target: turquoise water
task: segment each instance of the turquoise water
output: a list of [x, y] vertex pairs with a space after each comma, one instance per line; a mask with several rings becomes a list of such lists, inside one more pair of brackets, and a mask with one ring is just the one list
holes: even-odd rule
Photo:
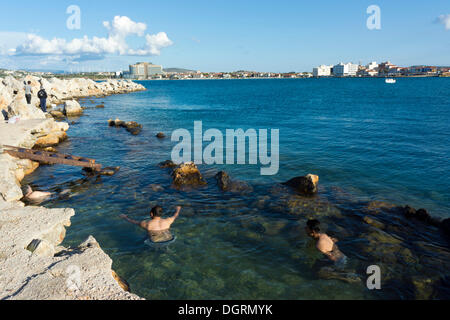
[[[65, 245], [76, 245], [92, 234], [114, 261], [113, 268], [130, 283], [133, 292], [150, 299], [415, 299], [428, 291], [417, 285], [417, 279], [429, 278], [435, 282], [432, 298], [449, 298], [448, 283], [450, 256], [448, 244], [435, 228], [405, 221], [387, 212], [368, 214], [386, 224], [382, 232], [361, 221], [367, 214], [367, 202], [375, 200], [426, 209], [435, 217], [450, 217], [450, 79], [438, 78], [401, 79], [394, 85], [386, 85], [383, 79], [314, 79], [163, 81], [142, 82], [149, 91], [80, 101], [86, 107], [85, 116], [75, 120], [69, 132], [70, 139], [57, 148], [62, 152], [91, 157], [106, 166], [121, 166], [120, 172], [112, 177], [86, 179], [76, 167], [42, 166], [26, 180], [41, 189], [54, 191], [71, 188], [71, 198], [54, 198], [45, 205], [52, 207], [73, 207], [77, 212], [67, 233]], [[208, 183], [206, 187], [190, 191], [179, 191], [172, 188], [169, 172], [156, 166], [159, 162], [169, 159], [173, 146], [169, 136], [174, 129], [185, 128], [193, 132], [194, 121], [202, 120], [204, 129], [264, 128], [280, 130], [280, 170], [276, 176], [260, 176], [258, 166], [241, 165], [199, 166]], [[322, 259], [303, 230], [305, 222], [311, 217], [318, 217], [328, 232], [340, 239], [341, 250], [349, 257], [349, 267], [362, 278], [359, 284], [316, 276]], [[178, 204], [183, 206], [182, 215], [173, 227], [178, 240], [164, 250], [155, 251], [144, 244], [145, 233], [120, 219], [118, 215], [125, 213], [136, 219], [147, 219], [150, 207], [161, 204], [170, 215]], [[301, 197], [281, 188], [278, 183], [309, 172], [320, 176], [320, 194], [314, 198]], [[233, 179], [247, 182], [254, 190], [246, 193], [224, 193], [217, 188], [214, 177], [218, 170], [226, 170]], [[383, 291], [369, 291], [365, 285], [365, 269], [372, 264], [381, 265], [384, 276]], [[140, 136], [132, 136], [123, 129], [109, 128], [106, 123], [109, 118], [138, 121], [145, 127]], [[169, 139], [159, 140], [154, 136], [160, 131], [165, 132]], [[162, 186], [164, 191], [153, 191], [154, 184]], [[100, 103], [105, 103], [105, 109], [93, 108]]]

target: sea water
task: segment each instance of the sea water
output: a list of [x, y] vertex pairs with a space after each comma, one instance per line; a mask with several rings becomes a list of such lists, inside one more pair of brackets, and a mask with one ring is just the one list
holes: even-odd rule
[[[26, 180], [42, 190], [58, 191], [70, 188], [71, 196], [55, 197], [44, 205], [51, 207], [70, 207], [77, 210], [63, 245], [75, 246], [92, 234], [114, 261], [113, 268], [130, 283], [132, 292], [149, 299], [364, 299], [418, 298], [411, 280], [429, 271], [445, 280], [449, 269], [443, 261], [442, 270], [424, 265], [405, 238], [402, 247], [412, 250], [417, 266], [412, 267], [397, 260], [387, 267], [393, 272], [382, 291], [367, 290], [365, 268], [371, 264], [388, 263], [383, 254], [377, 262], [364, 253], [370, 241], [358, 233], [363, 222], [351, 219], [360, 215], [360, 204], [374, 200], [426, 209], [435, 217], [450, 218], [450, 78], [400, 78], [395, 85], [385, 83], [384, 79], [304, 79], [143, 81], [148, 91], [83, 100], [86, 115], [72, 120], [68, 141], [57, 147], [60, 152], [93, 158], [105, 166], [121, 166], [116, 176], [91, 179], [84, 178], [79, 168], [56, 166], [42, 166]], [[208, 185], [204, 187], [182, 192], [171, 187], [170, 171], [158, 167], [158, 163], [169, 159], [174, 143], [170, 138], [172, 131], [183, 128], [193, 132], [194, 121], [202, 121], [204, 129], [280, 129], [280, 169], [276, 176], [260, 176], [260, 166], [244, 165], [199, 165]], [[304, 222], [318, 216], [325, 228], [340, 240], [340, 246], [361, 278], [361, 283], [349, 283], [334, 279], [324, 279], [317, 276], [317, 261], [324, 259], [304, 232]], [[177, 240], [160, 251], [145, 245], [146, 233], [118, 217], [126, 213], [135, 220], [148, 219], [150, 208], [160, 204], [170, 217], [178, 204], [183, 207], [180, 217], [172, 227]], [[284, 210], [283, 191], [277, 191], [278, 183], [310, 173], [320, 176], [319, 200], [297, 200], [301, 204]], [[245, 193], [226, 193], [217, 188], [213, 175], [224, 169], [233, 179], [247, 183], [253, 191]], [[123, 129], [107, 127], [107, 119], [135, 120], [143, 125], [143, 132], [135, 137]], [[449, 262], [448, 247], [443, 246], [435, 258]], [[156, 139], [157, 132], [166, 132], [167, 139]], [[94, 108], [103, 102], [105, 109]], [[406, 280], [404, 269], [411, 273]]]

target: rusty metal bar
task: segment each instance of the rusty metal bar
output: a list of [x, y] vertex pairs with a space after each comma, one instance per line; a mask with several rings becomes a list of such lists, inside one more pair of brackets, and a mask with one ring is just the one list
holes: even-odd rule
[[101, 164], [96, 164], [96, 160], [87, 158], [50, 152], [38, 150], [34, 150], [23, 148], [11, 146], [3, 146], [3, 148], [8, 149], [14, 149], [12, 150], [4, 150], [4, 152], [14, 157], [22, 159], [27, 159], [46, 163], [53, 164], [59, 164], [89, 168], [99, 171], [103, 168]]

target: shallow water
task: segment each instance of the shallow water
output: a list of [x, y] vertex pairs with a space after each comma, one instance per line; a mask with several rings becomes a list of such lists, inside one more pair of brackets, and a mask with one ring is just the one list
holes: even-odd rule
[[[69, 132], [70, 139], [57, 148], [60, 152], [90, 157], [107, 166], [122, 166], [114, 177], [87, 180], [76, 167], [42, 166], [25, 180], [43, 190], [56, 191], [69, 188], [73, 191], [69, 198], [56, 198], [45, 204], [50, 207], [71, 207], [77, 209], [64, 244], [75, 246], [92, 234], [114, 261], [113, 268], [130, 283], [133, 292], [150, 299], [409, 299], [421, 297], [413, 279], [427, 277], [438, 283], [432, 297], [449, 298], [447, 286], [450, 255], [448, 244], [435, 228], [412, 223], [387, 212], [369, 214], [387, 225], [382, 231], [362, 223], [368, 201], [379, 200], [426, 209], [435, 217], [450, 217], [450, 207], [450, 83], [449, 79], [428, 78], [424, 79], [401, 79], [394, 85], [386, 85], [382, 79], [331, 79], [191, 81], [157, 81], [143, 82], [149, 91], [81, 101], [88, 107], [83, 117], [76, 119]], [[183, 127], [193, 132], [194, 121], [203, 120], [203, 129], [280, 128], [280, 172], [274, 176], [259, 176], [259, 166], [199, 166], [209, 185], [193, 191], [179, 191], [172, 188], [169, 172], [156, 166], [159, 162], [169, 159], [173, 144], [170, 140], [171, 131]], [[361, 282], [351, 284], [334, 279], [322, 279], [316, 275], [323, 258], [303, 232], [305, 220], [318, 216], [326, 229], [340, 240], [339, 247], [349, 258], [349, 268], [361, 277]], [[147, 219], [150, 208], [157, 204], [163, 206], [167, 214], [172, 214], [176, 205], [183, 205], [181, 216], [174, 226], [175, 242], [160, 250], [151, 249], [144, 243], [146, 236], [144, 232], [120, 219], [118, 215], [125, 213], [136, 219]], [[320, 193], [312, 199], [296, 196], [276, 184], [309, 172], [320, 175]], [[226, 170], [232, 178], [249, 183], [254, 190], [248, 193], [224, 193], [217, 188], [214, 177], [217, 170]], [[386, 277], [382, 291], [369, 291], [365, 285], [365, 269], [372, 264], [380, 264]], [[123, 129], [109, 128], [106, 123], [109, 118], [137, 121], [145, 126], [140, 136], [132, 136]], [[162, 130], [170, 139], [159, 140], [154, 136]], [[164, 191], [153, 191], [152, 184], [162, 185]], [[106, 109], [95, 109], [95, 105], [104, 102]]]

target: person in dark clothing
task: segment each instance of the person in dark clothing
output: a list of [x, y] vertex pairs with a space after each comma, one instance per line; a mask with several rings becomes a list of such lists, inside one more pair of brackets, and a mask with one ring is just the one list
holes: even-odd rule
[[46, 92], [46, 91], [42, 85], [41, 88], [39, 92], [38, 93], [38, 97], [40, 100], [40, 104], [41, 108], [44, 113], [47, 112], [46, 105], [46, 101], [48, 96]]
[[2, 110], [1, 112], [3, 116], [5, 121], [8, 121], [9, 119], [9, 118], [8, 114], [6, 110]]
[[31, 81], [27, 81], [29, 82], [25, 85], [25, 95], [27, 103], [27, 104], [31, 104], [32, 92]]

